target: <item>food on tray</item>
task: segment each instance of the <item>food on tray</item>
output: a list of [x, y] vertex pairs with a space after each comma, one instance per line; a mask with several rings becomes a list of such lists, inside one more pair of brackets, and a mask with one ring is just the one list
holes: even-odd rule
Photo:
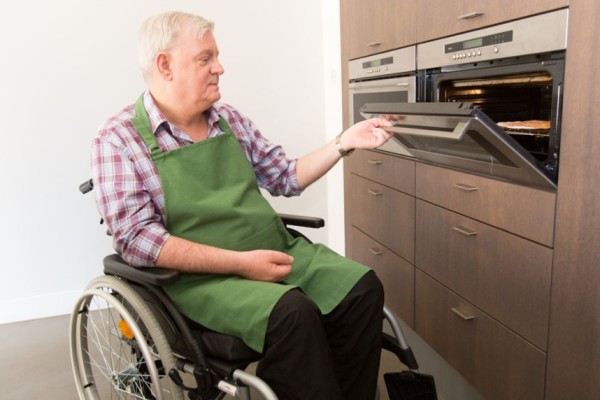
[[502, 122], [498, 122], [497, 125], [506, 130], [550, 130], [550, 121], [540, 120], [528, 120], [526, 121], [516, 121]]

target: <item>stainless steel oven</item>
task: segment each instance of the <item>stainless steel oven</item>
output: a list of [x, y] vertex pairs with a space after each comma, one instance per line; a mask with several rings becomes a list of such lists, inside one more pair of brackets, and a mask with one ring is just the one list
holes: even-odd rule
[[567, 30], [568, 10], [564, 9], [418, 45], [417, 54], [419, 103], [414, 104], [382, 102], [365, 104], [360, 111], [364, 117], [385, 114], [394, 120], [394, 143], [404, 149], [400, 153], [428, 162], [549, 190], [556, 190], [560, 148], [562, 99]]
[[[350, 125], [364, 119], [361, 113], [361, 108], [368, 103], [402, 103], [415, 102], [417, 98], [416, 63], [416, 45], [349, 61], [349, 121]], [[405, 154], [403, 148], [396, 143], [390, 141], [379, 149]]]

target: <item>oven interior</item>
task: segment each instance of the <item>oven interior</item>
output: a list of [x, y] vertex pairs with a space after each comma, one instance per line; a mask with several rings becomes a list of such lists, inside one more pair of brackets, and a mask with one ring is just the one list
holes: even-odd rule
[[466, 80], [451, 80], [442, 82], [439, 87], [439, 101], [446, 102], [470, 102], [503, 128], [507, 133], [540, 161], [544, 161], [548, 157], [553, 88], [553, 77], [547, 72], [508, 75]]
[[560, 94], [564, 73], [564, 52], [526, 59], [504, 60], [482, 64], [472, 64], [467, 68], [448, 71], [433, 71], [427, 78], [431, 86], [427, 89], [428, 101], [451, 102], [469, 102], [482, 111], [528, 152], [541, 163], [550, 174], [556, 176], [558, 165], [558, 153], [560, 133]]

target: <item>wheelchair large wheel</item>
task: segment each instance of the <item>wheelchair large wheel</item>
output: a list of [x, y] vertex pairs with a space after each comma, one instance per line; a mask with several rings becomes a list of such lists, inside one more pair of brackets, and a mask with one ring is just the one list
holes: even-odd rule
[[71, 320], [70, 333], [71, 358], [77, 389], [81, 399], [136, 399], [183, 400], [183, 392], [167, 375], [172, 368], [176, 368], [175, 359], [162, 329], [146, 304], [130, 285], [113, 276], [101, 276], [91, 282], [77, 302]]

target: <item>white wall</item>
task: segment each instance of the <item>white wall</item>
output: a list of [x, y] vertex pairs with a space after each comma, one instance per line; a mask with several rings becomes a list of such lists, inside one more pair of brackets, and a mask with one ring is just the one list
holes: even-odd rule
[[[110, 240], [104, 236], [92, 196], [80, 195], [76, 186], [89, 177], [89, 142], [104, 119], [135, 99], [145, 89], [137, 69], [135, 40], [140, 22], [154, 13], [175, 9], [198, 13], [215, 21], [217, 37], [225, 70], [221, 85], [223, 100], [235, 105], [254, 120], [266, 136], [283, 145], [291, 156], [297, 157], [333, 138], [341, 126], [339, 71], [338, 1], [333, 0], [292, 2], [272, 0], [235, 1], [145, 0], [28, 0], [19, 2], [3, 2], [0, 6], [0, 47], [3, 51], [0, 67], [0, 110], [2, 133], [0, 164], [2, 227], [1, 234], [0, 323], [68, 313], [75, 298], [91, 278], [101, 273], [101, 258], [112, 250]], [[343, 251], [341, 164], [324, 180], [309, 188], [301, 198], [273, 200], [277, 210], [322, 216], [328, 220], [328, 229], [312, 235], [318, 240], [328, 242], [336, 250]]]

